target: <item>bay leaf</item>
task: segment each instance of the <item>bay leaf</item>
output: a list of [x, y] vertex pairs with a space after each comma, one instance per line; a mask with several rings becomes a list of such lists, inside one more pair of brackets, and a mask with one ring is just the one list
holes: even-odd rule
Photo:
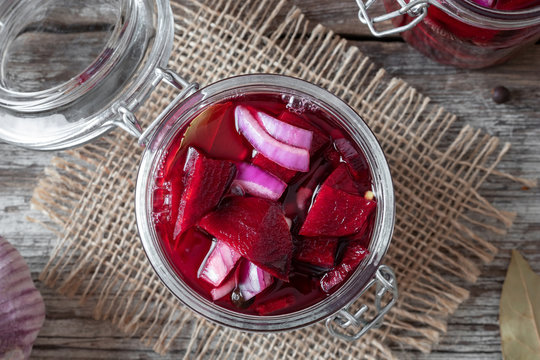
[[512, 257], [502, 289], [499, 317], [503, 358], [507, 360], [540, 360], [540, 276], [534, 273], [527, 262], [518, 251], [513, 250]]

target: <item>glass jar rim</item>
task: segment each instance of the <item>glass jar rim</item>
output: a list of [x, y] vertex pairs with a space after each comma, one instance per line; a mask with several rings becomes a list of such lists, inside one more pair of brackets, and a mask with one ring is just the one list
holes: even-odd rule
[[[373, 133], [358, 114], [339, 98], [321, 87], [292, 77], [272, 74], [257, 74], [236, 76], [211, 84], [195, 93], [174, 108], [164, 120], [143, 154], [136, 185], [135, 207], [140, 238], [146, 254], [152, 266], [164, 285], [177, 297], [192, 310], [217, 323], [242, 330], [263, 332], [292, 330], [306, 326], [325, 319], [354, 302], [362, 289], [373, 277], [389, 246], [393, 231], [395, 215], [395, 204], [393, 188], [389, 167], [381, 147]], [[363, 268], [359, 267], [342, 286], [326, 298], [302, 310], [275, 316], [263, 316], [248, 315], [223, 308], [204, 298], [178, 277], [169, 263], [159, 244], [155, 230], [151, 224], [151, 217], [149, 206], [151, 199], [150, 189], [152, 173], [164, 148], [160, 145], [165, 144], [203, 108], [205, 102], [222, 93], [233, 91], [240, 93], [248, 89], [252, 91], [264, 89], [288, 89], [317, 101], [319, 105], [324, 104], [324, 110], [331, 109], [341, 115], [336, 118], [362, 149], [365, 154], [373, 176], [374, 190], [381, 200], [377, 209], [377, 216], [372, 238], [373, 248], [369, 260]], [[179, 109], [189, 109], [178, 116]], [[171, 120], [176, 125], [170, 125]]]
[[519, 29], [540, 24], [540, 6], [533, 7], [514, 11], [509, 11], [493, 9], [482, 6], [476, 3], [472, 0], [428, 0], [428, 3], [440, 9], [455, 18], [470, 25], [485, 28], [497, 30], [504, 30]]

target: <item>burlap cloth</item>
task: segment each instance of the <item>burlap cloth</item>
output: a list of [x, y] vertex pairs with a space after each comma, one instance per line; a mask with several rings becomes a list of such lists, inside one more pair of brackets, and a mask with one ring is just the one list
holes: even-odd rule
[[[88, 298], [97, 299], [94, 310], [95, 319], [109, 319], [121, 329], [152, 344], [155, 351], [164, 352], [171, 346], [186, 348], [185, 358], [358, 359], [394, 359], [390, 347], [412, 348], [427, 352], [445, 331], [447, 318], [468, 295], [467, 290], [454, 284], [462, 278], [474, 283], [482, 265], [493, 258], [496, 248], [479, 235], [488, 236], [486, 230], [501, 233], [512, 223], [513, 214], [495, 209], [477, 191], [509, 148], [495, 139], [467, 126], [453, 136], [448, 131], [455, 118], [399, 79], [390, 79], [362, 53], [323, 27], [310, 25], [299, 11], [284, 1], [190, 1], [183, 5], [172, 3], [175, 20], [175, 46], [169, 66], [186, 78], [204, 85], [235, 74], [266, 72], [296, 76], [320, 85], [337, 95], [358, 111], [378, 137], [390, 163], [397, 199], [395, 235], [385, 261], [397, 274], [401, 298], [387, 317], [382, 328], [370, 332], [357, 342], [349, 343], [331, 337], [322, 324], [283, 334], [249, 334], [221, 327], [200, 318], [174, 298], [153, 273], [138, 238], [134, 210], [134, 188], [141, 151], [135, 140], [119, 130], [97, 142], [55, 157], [35, 191], [32, 204], [49, 215], [60, 239], [40, 277], [46, 284], [83, 301]], [[158, 89], [137, 115], [146, 122], [154, 119], [176, 93], [165, 86]]]

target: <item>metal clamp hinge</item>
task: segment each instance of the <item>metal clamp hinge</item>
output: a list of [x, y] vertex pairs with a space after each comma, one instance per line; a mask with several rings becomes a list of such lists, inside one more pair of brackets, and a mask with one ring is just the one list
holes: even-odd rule
[[113, 109], [120, 117], [106, 124], [109, 126], [117, 126], [121, 128], [137, 138], [140, 145], [145, 145], [149, 137], [160, 123], [164, 116], [169, 113], [173, 106], [186, 97], [190, 95], [198, 89], [198, 84], [188, 82], [173, 71], [169, 69], [158, 68], [155, 69], [155, 75], [154, 79], [151, 83], [151, 90], [155, 89], [161, 81], [163, 81], [181, 91], [160, 115], [143, 131], [139, 122], [131, 109], [136, 109], [139, 103], [132, 103], [128, 105], [124, 104], [119, 104]]
[[[345, 308], [326, 320], [326, 326], [328, 330], [332, 335], [348, 341], [357, 340], [372, 328], [377, 328], [381, 326], [384, 316], [392, 307], [396, 302], [398, 298], [398, 291], [396, 278], [394, 273], [387, 265], [381, 265], [377, 270], [375, 278], [373, 279], [364, 287], [359, 296], [360, 297], [370, 288], [376, 284], [375, 301], [375, 313], [371, 319], [368, 320], [364, 317], [369, 309], [367, 305], [362, 305], [360, 309], [353, 314], [346, 308]], [[392, 297], [383, 304], [383, 298], [388, 293]], [[351, 332], [349, 327], [353, 327], [357, 331]]]
[[[364, 0], [356, 0], [359, 7], [358, 18], [363, 24], [367, 25], [373, 35], [379, 37], [395, 34], [411, 29], [424, 19], [427, 14], [427, 9], [430, 4], [430, 0], [413, 0], [407, 3], [403, 0], [397, 0], [397, 1], [401, 7], [397, 10], [376, 17], [372, 17], [368, 14], [368, 10], [370, 7], [376, 0], [367, 0], [364, 4]], [[414, 20], [405, 25], [381, 31], [375, 30], [375, 24], [393, 19], [404, 15], [406, 14], [414, 18]]]

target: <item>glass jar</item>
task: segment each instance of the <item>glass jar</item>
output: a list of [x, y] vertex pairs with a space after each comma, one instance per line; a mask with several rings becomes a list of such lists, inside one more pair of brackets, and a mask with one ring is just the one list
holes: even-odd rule
[[[243, 330], [258, 331], [279, 331], [295, 329], [328, 318], [353, 302], [358, 296], [361, 289], [365, 288], [379, 269], [380, 286], [387, 291], [393, 292], [392, 304], [397, 294], [395, 280], [387, 268], [379, 268], [382, 259], [390, 243], [394, 220], [394, 196], [390, 172], [382, 150], [375, 137], [359, 116], [342, 101], [322, 88], [301, 80], [285, 76], [263, 74], [238, 76], [214, 83], [195, 93], [169, 111], [148, 142], [142, 160], [137, 183], [136, 196], [137, 221], [142, 242], [147, 255], [156, 272], [166, 286], [179, 298], [196, 312], [218, 323]], [[176, 273], [156, 233], [152, 217], [154, 180], [160, 168], [163, 153], [175, 137], [187, 123], [206, 108], [225, 99], [239, 95], [268, 94], [289, 95], [307, 100], [332, 116], [352, 137], [364, 153], [373, 176], [373, 190], [378, 201], [376, 219], [372, 237], [369, 247], [370, 254], [358, 267], [348, 281], [329, 297], [303, 310], [282, 315], [265, 317], [243, 314], [220, 307], [200, 295], [188, 286]], [[379, 305], [379, 313], [386, 312], [385, 308], [389, 303], [383, 306]]]
[[[256, 331], [283, 331], [305, 326], [325, 319], [330, 334], [349, 340], [357, 339], [370, 328], [380, 325], [384, 315], [396, 302], [398, 294], [396, 280], [392, 270], [381, 264], [391, 240], [394, 222], [395, 203], [389, 168], [381, 148], [373, 134], [359, 116], [342, 101], [322, 88], [298, 79], [276, 75], [248, 75], [229, 78], [198, 90], [198, 85], [183, 79], [165, 67], [172, 49], [173, 29], [172, 13], [167, 0], [96, 0], [83, 2], [90, 12], [66, 7], [66, 0], [48, 0], [38, 4], [30, 0], [9, 0], [0, 6], [0, 139], [16, 145], [39, 150], [63, 149], [83, 144], [116, 127], [120, 127], [134, 135], [145, 148], [139, 170], [135, 197], [137, 222], [141, 241], [150, 262], [159, 277], [175, 296], [195, 311], [215, 322], [238, 329]], [[371, 253], [337, 291], [317, 304], [293, 313], [277, 316], [249, 316], [221, 308], [200, 296], [180, 279], [165, 256], [152, 222], [153, 179], [161, 156], [179, 130], [199, 111], [229, 96], [253, 92], [288, 94], [305, 97], [334, 116], [357, 143], [364, 153], [372, 172], [373, 190], [378, 199], [376, 221], [369, 249]], [[97, 14], [100, 19], [110, 19], [103, 24], [109, 38], [102, 42], [100, 50], [81, 66], [75, 67], [62, 78], [42, 84], [26, 83], [15, 63], [19, 49], [26, 46], [27, 53], [33, 50], [31, 37], [41, 38], [49, 36], [50, 28], [72, 26], [69, 13], [83, 16], [74, 20], [77, 24], [93, 21], [84, 14]], [[163, 81], [179, 90], [178, 95], [156, 119], [143, 131], [134, 113], [157, 85]], [[372, 286], [376, 286], [375, 302], [369, 317], [366, 304], [352, 314], [348, 307]], [[54, 50], [61, 56], [70, 51], [59, 38], [59, 48]], [[80, 39], [70, 45], [80, 50], [79, 43]], [[46, 63], [43, 68], [54, 67], [55, 63]]]
[[[366, 12], [375, 1], [356, 0], [360, 8], [359, 15], [360, 20], [367, 25], [375, 36], [382, 36], [400, 33], [406, 42], [425, 55], [443, 64], [466, 68], [477, 69], [503, 63], [524, 47], [537, 41], [540, 37], [540, 5], [538, 1], [530, 1], [529, 6], [518, 10], [496, 9], [482, 6], [471, 0], [383, 0], [388, 13], [382, 16], [372, 17]], [[375, 24], [392, 19], [393, 29], [382, 31], [375, 30]]]

